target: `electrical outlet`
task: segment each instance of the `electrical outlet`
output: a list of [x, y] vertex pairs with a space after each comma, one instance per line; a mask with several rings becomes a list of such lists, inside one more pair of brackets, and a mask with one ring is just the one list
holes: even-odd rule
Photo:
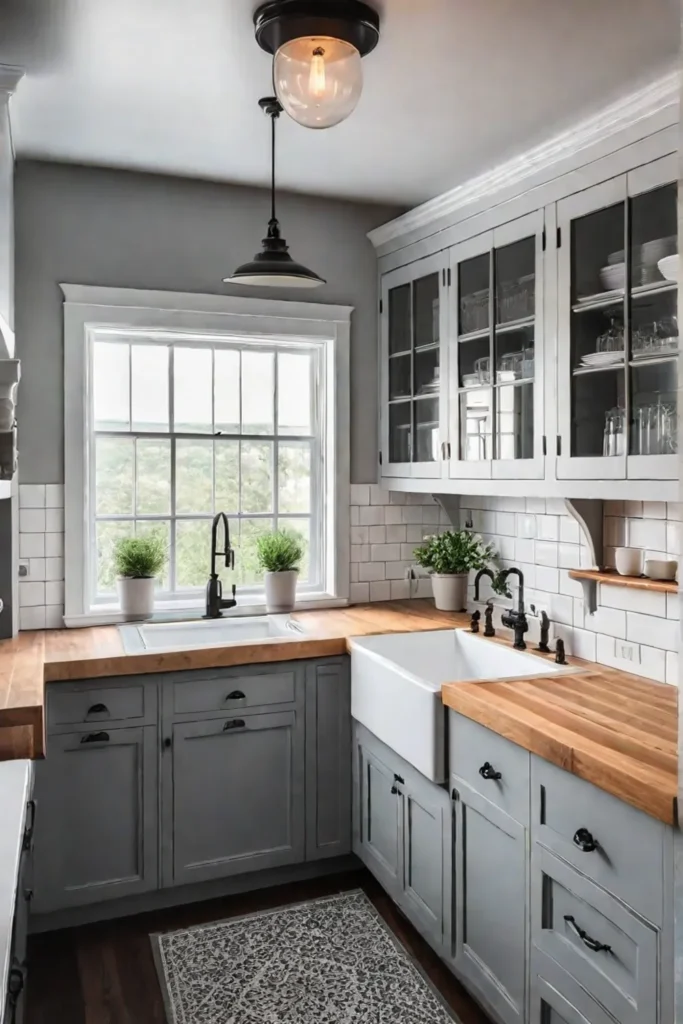
[[638, 645], [619, 640], [616, 640], [616, 656], [621, 659], [636, 664], [640, 664], [640, 649]]
[[29, 561], [20, 561], [18, 568], [18, 574], [20, 578], [23, 578], [29, 576]]

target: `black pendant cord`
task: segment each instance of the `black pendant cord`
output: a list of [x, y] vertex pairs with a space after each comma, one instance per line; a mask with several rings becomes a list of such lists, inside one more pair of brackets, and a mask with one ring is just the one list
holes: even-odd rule
[[268, 238], [280, 238], [279, 224], [276, 214], [276, 197], [275, 193], [276, 185], [276, 123], [282, 109], [276, 97], [269, 97], [258, 101], [261, 107], [271, 119], [271, 215], [268, 226]]

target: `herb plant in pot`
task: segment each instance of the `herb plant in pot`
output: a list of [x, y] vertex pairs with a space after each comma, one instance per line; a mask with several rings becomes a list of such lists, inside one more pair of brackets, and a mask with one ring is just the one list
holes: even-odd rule
[[123, 538], [117, 542], [114, 551], [114, 564], [117, 577], [117, 588], [122, 613], [127, 620], [137, 620], [151, 617], [154, 605], [154, 592], [156, 580], [165, 567], [167, 556], [166, 546], [160, 537], [152, 535], [148, 537]]
[[288, 612], [294, 609], [296, 598], [296, 588], [300, 565], [304, 554], [302, 540], [299, 534], [286, 530], [279, 530], [257, 537], [257, 553], [259, 565], [264, 572], [266, 607], [267, 613], [279, 613]]
[[446, 532], [426, 538], [423, 544], [413, 552], [418, 564], [430, 572], [436, 608], [445, 611], [465, 611], [467, 603], [467, 591], [469, 572], [495, 565], [496, 553], [491, 544], [485, 545], [479, 537], [467, 530], [445, 531]]

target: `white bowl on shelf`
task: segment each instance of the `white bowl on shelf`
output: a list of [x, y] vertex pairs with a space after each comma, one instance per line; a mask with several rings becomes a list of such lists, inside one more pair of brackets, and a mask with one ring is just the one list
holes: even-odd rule
[[625, 280], [625, 262], [604, 266], [600, 270], [600, 281], [606, 291], [620, 290], [624, 288]]
[[645, 575], [652, 580], [669, 581], [674, 581], [678, 567], [677, 561], [671, 560], [647, 559], [645, 562]]
[[666, 280], [674, 282], [678, 282], [679, 260], [679, 255], [675, 254], [666, 257], [659, 260], [657, 264], [659, 271]]

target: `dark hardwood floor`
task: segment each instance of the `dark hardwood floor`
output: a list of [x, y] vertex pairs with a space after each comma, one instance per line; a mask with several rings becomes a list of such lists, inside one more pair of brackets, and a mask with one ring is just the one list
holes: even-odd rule
[[27, 990], [26, 1024], [167, 1024], [151, 951], [149, 933], [176, 929], [325, 895], [351, 888], [362, 888], [395, 933], [413, 955], [464, 1024], [490, 1024], [488, 1018], [399, 911], [368, 872], [360, 871], [140, 915], [133, 917], [34, 936], [29, 941], [29, 974]]

